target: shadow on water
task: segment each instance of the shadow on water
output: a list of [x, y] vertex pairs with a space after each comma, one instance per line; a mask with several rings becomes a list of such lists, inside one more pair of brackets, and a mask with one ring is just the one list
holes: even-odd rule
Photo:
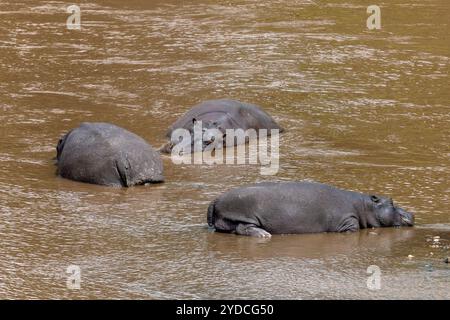
[[363, 230], [360, 232], [344, 234], [334, 233], [294, 235], [273, 235], [272, 239], [267, 239], [248, 238], [240, 236], [229, 237], [230, 235], [214, 233], [210, 235], [210, 238], [219, 237], [219, 239], [212, 239], [209, 243], [208, 249], [218, 254], [232, 252], [238, 257], [255, 259], [292, 257], [293, 258], [317, 259], [331, 257], [338, 255], [358, 255], [361, 253], [379, 255], [389, 255], [395, 248], [400, 246], [407, 247], [410, 240], [417, 236], [416, 231], [412, 228], [405, 228], [401, 229], [385, 229]]

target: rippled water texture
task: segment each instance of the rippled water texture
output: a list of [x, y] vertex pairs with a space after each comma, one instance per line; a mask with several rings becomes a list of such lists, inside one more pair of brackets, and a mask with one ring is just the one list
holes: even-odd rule
[[[450, 267], [442, 261], [449, 255], [450, 234], [449, 63], [450, 57], [449, 0], [401, 0], [377, 2], [382, 11], [382, 29], [369, 31], [366, 26], [367, 8], [373, 1], [269, 0], [191, 1], [80, 1], [82, 30], [66, 30], [67, 3], [56, 1], [0, 1], [0, 298], [314, 298], [450, 298]], [[166, 183], [154, 186], [117, 189], [78, 183], [56, 177], [52, 159], [59, 136], [83, 121], [109, 121], [141, 135], [155, 147], [162, 145], [166, 128], [193, 105], [206, 99], [230, 97], [260, 105], [287, 130], [281, 137], [280, 172], [275, 176], [261, 176], [259, 166], [177, 166], [164, 158]], [[230, 188], [257, 181], [306, 179], [332, 184], [342, 188], [392, 196], [399, 205], [416, 213], [416, 228], [367, 230], [352, 234], [330, 234], [275, 236], [270, 241], [210, 232], [206, 227], [206, 208], [211, 199]], [[81, 267], [81, 290], [69, 290], [66, 285], [68, 265]], [[381, 290], [367, 289], [367, 266], [381, 267]]]

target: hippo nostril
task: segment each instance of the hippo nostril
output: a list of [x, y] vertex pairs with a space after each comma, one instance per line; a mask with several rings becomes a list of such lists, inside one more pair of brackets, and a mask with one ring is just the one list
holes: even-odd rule
[[399, 211], [401, 219], [402, 225], [411, 226], [415, 225], [414, 224], [414, 215], [401, 209], [399, 209]]
[[401, 218], [403, 223], [405, 223], [407, 225], [412, 225], [412, 223], [411, 219], [410, 219], [406, 217], [402, 216]]

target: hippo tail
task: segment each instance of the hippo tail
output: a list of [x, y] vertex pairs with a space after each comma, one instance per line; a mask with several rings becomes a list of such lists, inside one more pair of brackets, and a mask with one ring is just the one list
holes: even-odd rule
[[217, 200], [216, 198], [215, 200], [211, 202], [208, 208], [207, 213], [207, 220], [208, 224], [210, 227], [214, 227], [214, 223], [215, 221], [214, 219], [215, 207]]
[[72, 129], [60, 138], [57, 145], [56, 149], [56, 153], [57, 153], [55, 158], [52, 159], [55, 160], [55, 164], [57, 164], [60, 159], [62, 153], [64, 148], [64, 146], [69, 136], [72, 132], [75, 129]]

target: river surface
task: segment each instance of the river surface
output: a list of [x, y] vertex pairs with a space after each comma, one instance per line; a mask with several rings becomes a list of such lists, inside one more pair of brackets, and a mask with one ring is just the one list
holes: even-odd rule
[[[376, 2], [381, 8], [381, 30], [366, 29], [367, 8], [373, 1], [274, 0], [184, 1], [105, 0], [77, 2], [81, 9], [81, 30], [66, 29], [69, 2], [0, 0], [0, 298], [49, 298], [226, 299], [230, 298], [295, 299], [450, 299], [450, 266], [442, 261], [449, 255], [450, 235], [450, 96], [449, 75], [450, 47], [449, 28], [450, 2], [446, 0], [397, 0]], [[223, 96], [261, 105], [287, 130], [280, 137], [280, 169], [276, 176], [262, 176], [258, 165], [176, 165], [164, 156], [166, 183], [125, 189], [103, 187], [65, 180], [55, 175], [55, 146], [60, 136], [83, 121], [109, 121], [139, 134], [156, 147], [163, 145], [166, 128], [194, 104]], [[210, 201], [222, 192], [249, 182], [313, 180], [356, 191], [391, 196], [397, 204], [416, 214], [416, 228], [365, 230], [351, 234], [275, 235], [269, 241], [213, 232], [206, 227], [206, 210]], [[67, 285], [67, 268], [73, 264], [81, 269], [80, 290]], [[377, 265], [382, 273], [379, 290], [368, 285], [368, 266]]]

